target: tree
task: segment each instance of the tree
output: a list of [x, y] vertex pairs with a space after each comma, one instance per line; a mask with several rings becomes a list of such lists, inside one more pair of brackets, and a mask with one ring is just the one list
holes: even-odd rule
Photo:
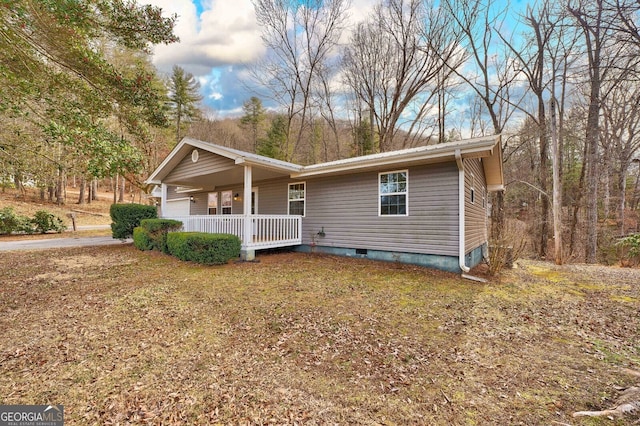
[[260, 99], [254, 96], [252, 97], [243, 104], [244, 115], [240, 119], [241, 124], [249, 128], [254, 151], [257, 151], [259, 136], [262, 124], [265, 118], [265, 111]]
[[[600, 119], [602, 104], [606, 98], [606, 92], [603, 92], [603, 83], [609, 78], [609, 74], [616, 68], [625, 68], [624, 60], [627, 44], [622, 42], [616, 35], [612, 23], [618, 20], [617, 14], [608, 8], [604, 0], [570, 2], [567, 8], [571, 15], [575, 20], [575, 24], [582, 36], [582, 46], [587, 59], [586, 75], [588, 107], [585, 134], [586, 191], [588, 195], [586, 209], [587, 222], [586, 227], [586, 247], [585, 262], [590, 263], [595, 263], [597, 259], [598, 203], [599, 157], [599, 142], [601, 127]], [[609, 84], [609, 91], [614, 88], [616, 84]]]
[[424, 139], [424, 132], [434, 128], [431, 122], [425, 122], [433, 107], [432, 103], [438, 92], [434, 87], [442, 87], [453, 71], [459, 67], [464, 59], [458, 52], [458, 41], [447, 22], [447, 16], [442, 9], [418, 0], [405, 1], [399, 0], [386, 0], [377, 5], [372, 15], [355, 29], [343, 55], [345, 82], [369, 114], [369, 121], [376, 131], [379, 144], [376, 151], [386, 151], [394, 146], [394, 140], [401, 127], [408, 128], [399, 146], [404, 148], [415, 144]]
[[[66, 173], [65, 159], [82, 155], [90, 160], [88, 166], [101, 173], [113, 170], [125, 171], [139, 166], [138, 157], [130, 139], [123, 139], [110, 126], [109, 121], [115, 117], [125, 118], [132, 133], [138, 131], [140, 124], [163, 125], [166, 121], [162, 109], [162, 94], [153, 88], [154, 73], [139, 67], [131, 73], [110, 62], [108, 46], [114, 50], [125, 49], [148, 51], [152, 44], [173, 42], [178, 39], [172, 34], [175, 17], [164, 18], [160, 9], [152, 6], [140, 6], [130, 1], [71, 0], [63, 2], [36, 0], [18, 0], [0, 9], [0, 18], [3, 29], [0, 36], [0, 111], [4, 118], [13, 118], [33, 125], [37, 129], [28, 135], [19, 135], [13, 140], [14, 148], [33, 143], [41, 147], [33, 152], [54, 162], [59, 186]], [[53, 157], [46, 155], [51, 151], [65, 154]], [[133, 110], [136, 117], [129, 116]]]
[[[481, 102], [485, 113], [489, 115], [494, 134], [501, 134], [519, 101], [511, 97], [511, 90], [517, 75], [512, 68], [513, 61], [507, 51], [500, 51], [500, 45], [493, 40], [493, 36], [500, 31], [506, 9], [496, 10], [495, 0], [484, 2], [465, 0], [443, 0], [442, 5], [450, 17], [449, 25], [456, 39], [460, 40], [461, 44], [469, 58], [467, 65], [474, 71], [470, 72], [465, 67], [450, 66], [448, 61], [443, 61], [449, 68]], [[502, 239], [504, 226], [504, 193], [500, 191], [495, 194], [492, 205], [491, 238], [499, 243]], [[503, 152], [506, 148], [507, 138], [503, 138]]]
[[202, 116], [196, 104], [201, 101], [202, 97], [199, 93], [200, 85], [192, 74], [187, 72], [179, 66], [175, 65], [172, 72], [169, 83], [169, 98], [173, 113], [176, 129], [176, 143], [182, 138], [182, 125], [186, 122], [196, 121]]
[[273, 120], [270, 128], [267, 132], [266, 138], [262, 139], [258, 145], [257, 154], [276, 159], [285, 159], [285, 154], [284, 150], [287, 142], [287, 118], [282, 115], [277, 115]]
[[[304, 133], [310, 131], [315, 108], [323, 104], [317, 101], [317, 97], [326, 91], [317, 87], [323, 79], [318, 77], [322, 71], [328, 69], [324, 66], [334, 52], [346, 21], [346, 10], [349, 4], [348, 0], [253, 0], [257, 19], [262, 31], [262, 39], [268, 50], [268, 57], [253, 69], [253, 77], [257, 84], [269, 90], [268, 96], [279, 104], [285, 110], [286, 140], [281, 153], [289, 160], [297, 155]], [[295, 135], [291, 135], [294, 125], [298, 127]], [[329, 98], [325, 97], [323, 102], [330, 102]], [[331, 113], [324, 116], [331, 117]]]

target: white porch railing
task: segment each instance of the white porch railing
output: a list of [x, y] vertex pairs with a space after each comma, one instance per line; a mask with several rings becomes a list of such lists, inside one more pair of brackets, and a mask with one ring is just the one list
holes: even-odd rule
[[[256, 250], [296, 245], [302, 244], [302, 217], [294, 215], [253, 215], [249, 216], [241, 215], [191, 215], [189, 216], [174, 216], [165, 218], [178, 220], [182, 222], [184, 231], [191, 232], [224, 233], [236, 235], [243, 241], [243, 248]], [[252, 221], [252, 237], [246, 248], [244, 241], [244, 223], [247, 219]]]

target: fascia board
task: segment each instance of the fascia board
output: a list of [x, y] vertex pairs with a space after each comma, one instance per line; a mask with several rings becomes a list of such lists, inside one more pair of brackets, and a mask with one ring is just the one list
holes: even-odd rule
[[406, 163], [433, 162], [431, 163], [450, 161], [454, 161], [456, 150], [459, 150], [463, 158], [479, 158], [491, 156], [499, 138], [495, 137], [485, 138], [460, 148], [459, 144], [435, 145], [430, 146], [429, 149], [415, 150], [394, 154], [393, 152], [386, 154], [372, 156], [369, 158], [356, 158], [308, 166], [304, 166], [300, 172], [291, 174], [291, 178], [299, 178], [346, 172], [368, 168], [375, 168]]

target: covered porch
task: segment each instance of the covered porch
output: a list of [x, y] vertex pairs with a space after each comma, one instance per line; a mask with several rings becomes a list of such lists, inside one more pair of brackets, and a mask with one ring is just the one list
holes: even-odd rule
[[[247, 253], [253, 252], [253, 257], [255, 250], [275, 248], [298, 245], [302, 244], [302, 217], [297, 215], [190, 215], [186, 216], [166, 217], [183, 222], [183, 230], [189, 232], [224, 233], [238, 236], [242, 242], [243, 259], [247, 257]], [[248, 228], [249, 233], [245, 234]]]
[[267, 213], [279, 213], [286, 212], [286, 194], [277, 212], [273, 211], [273, 206], [267, 206], [266, 212], [261, 212], [257, 202], [256, 183], [291, 177], [291, 173], [299, 171], [300, 166], [290, 163], [211, 144], [206, 142], [184, 138], [147, 181], [160, 187], [160, 213], [162, 217], [181, 221], [185, 231], [232, 234], [239, 237], [242, 244], [241, 255], [244, 260], [254, 260], [256, 250], [298, 245], [302, 243], [302, 216], [283, 214], [262, 214]]

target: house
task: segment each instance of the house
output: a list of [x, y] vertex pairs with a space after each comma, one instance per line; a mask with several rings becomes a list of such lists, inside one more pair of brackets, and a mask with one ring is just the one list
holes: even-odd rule
[[242, 239], [242, 259], [253, 260], [256, 250], [288, 246], [300, 250], [416, 264], [450, 271], [465, 272], [483, 260], [488, 242], [487, 228], [488, 192], [503, 190], [501, 139], [498, 135], [382, 153], [305, 166], [294, 164], [185, 137], [170, 153], [148, 179], [147, 183], [159, 185], [160, 217], [182, 220], [186, 231], [234, 233]]

